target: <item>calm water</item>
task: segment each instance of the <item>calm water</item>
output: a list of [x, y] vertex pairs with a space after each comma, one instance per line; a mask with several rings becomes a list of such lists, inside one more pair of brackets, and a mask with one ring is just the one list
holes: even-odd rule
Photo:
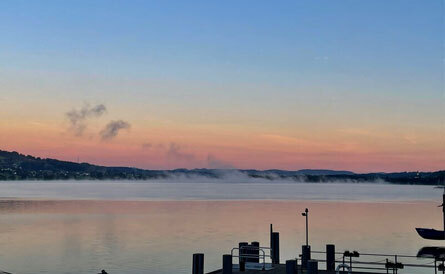
[[338, 250], [357, 250], [361, 252], [378, 252], [414, 254], [423, 246], [440, 244], [440, 242], [422, 240], [416, 233], [413, 227], [420, 226], [442, 228], [442, 215], [437, 206], [441, 201], [441, 191], [429, 186], [404, 186], [380, 184], [361, 184], [341, 183], [335, 184], [275, 183], [261, 183], [207, 182], [198, 183], [184, 182], [39, 182], [0, 183], [0, 269], [15, 273], [96, 273], [103, 268], [112, 273], [190, 273], [191, 257], [194, 252], [204, 252], [206, 272], [221, 267], [221, 255], [228, 252], [241, 241], [260, 241], [263, 246], [268, 245], [269, 224], [273, 223], [276, 230], [280, 232], [282, 261], [296, 257], [305, 241], [304, 218], [299, 214], [307, 206], [310, 210], [310, 241], [314, 250], [323, 250], [326, 243], [335, 243]]

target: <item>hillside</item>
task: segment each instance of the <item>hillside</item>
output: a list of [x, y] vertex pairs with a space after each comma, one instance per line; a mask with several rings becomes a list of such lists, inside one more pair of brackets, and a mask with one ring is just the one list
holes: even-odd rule
[[349, 181], [358, 182], [367, 182], [384, 181], [392, 183], [407, 184], [427, 184], [432, 185], [443, 184], [445, 176], [445, 171], [429, 172], [376, 173], [358, 174], [348, 171], [342, 171], [311, 169], [292, 171], [279, 170], [275, 169], [261, 171], [259, 170], [225, 170], [203, 169], [148, 170], [128, 167], [109, 167], [94, 165], [86, 163], [77, 163], [52, 159], [44, 159], [28, 155], [24, 155], [17, 152], [0, 151], [0, 180], [68, 180], [66, 179], [87, 180], [120, 179], [137, 180], [160, 179], [176, 177], [188, 177], [194, 178], [198, 176], [212, 178], [223, 178], [230, 175], [243, 176], [253, 178], [261, 178], [270, 180], [285, 179], [298, 181], [317, 182]]
[[27, 155], [20, 154], [15, 152], [0, 151], [0, 180], [14, 180], [37, 179], [45, 180], [58, 179], [146, 179], [163, 177], [163, 171], [151, 171], [126, 167], [108, 167], [93, 165], [86, 163], [77, 163], [52, 159], [44, 159]]

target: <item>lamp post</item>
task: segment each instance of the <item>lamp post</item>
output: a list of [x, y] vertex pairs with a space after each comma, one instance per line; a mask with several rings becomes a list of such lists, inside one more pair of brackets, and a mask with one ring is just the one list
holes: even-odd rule
[[308, 208], [307, 208], [304, 210], [306, 211], [302, 213], [302, 216], [305, 216], [306, 222], [306, 246], [308, 246]]

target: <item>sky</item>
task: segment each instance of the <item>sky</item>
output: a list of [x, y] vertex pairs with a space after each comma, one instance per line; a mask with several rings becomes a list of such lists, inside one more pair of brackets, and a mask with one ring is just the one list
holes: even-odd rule
[[229, 1], [34, 1], [6, 0], [0, 2], [0, 149], [38, 156], [113, 166], [131, 166], [150, 169], [197, 168], [240, 168], [297, 170], [307, 168], [349, 170], [357, 172], [436, 170], [445, 169], [444, 1], [385, 0]]

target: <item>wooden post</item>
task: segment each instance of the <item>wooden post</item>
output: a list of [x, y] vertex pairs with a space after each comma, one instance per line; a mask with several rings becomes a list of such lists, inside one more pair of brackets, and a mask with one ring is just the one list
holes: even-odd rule
[[247, 261], [245, 257], [243, 256], [247, 255], [247, 251], [245, 247], [249, 246], [247, 242], [240, 242], [239, 245], [239, 263], [241, 268], [241, 264], [245, 263]]
[[335, 245], [331, 244], [327, 244], [326, 247], [326, 270], [329, 271], [334, 271], [335, 269]]
[[245, 270], [245, 261], [241, 261], [239, 265], [239, 270], [240, 272], [244, 272]]
[[305, 245], [302, 246], [302, 250], [301, 265], [302, 269], [307, 269], [308, 265], [308, 261], [311, 259], [311, 255], [310, 246], [306, 245]]
[[193, 255], [193, 263], [192, 274], [204, 274], [204, 254], [202, 253], [196, 253], [194, 254]]
[[273, 226], [274, 225], [270, 224], [270, 246], [272, 249], [272, 240]]
[[280, 263], [279, 246], [279, 232], [273, 232], [272, 235], [272, 264], [278, 264]]
[[307, 273], [308, 274], [316, 274], [320, 273], [318, 271], [318, 261], [314, 260], [309, 260], [307, 266], [308, 266]]
[[223, 269], [222, 274], [232, 274], [232, 267], [233, 269], [232, 260], [232, 255], [228, 254], [224, 254], [222, 258], [223, 262]]
[[296, 264], [296, 260], [287, 260], [286, 263], [286, 274], [296, 274], [296, 268], [297, 270]]
[[260, 243], [255, 241], [253, 242], [251, 242], [251, 248], [252, 246], [251, 252], [252, 250], [251, 255], [253, 257], [250, 261], [252, 262], [259, 263], [260, 261], [260, 253], [259, 249]]

